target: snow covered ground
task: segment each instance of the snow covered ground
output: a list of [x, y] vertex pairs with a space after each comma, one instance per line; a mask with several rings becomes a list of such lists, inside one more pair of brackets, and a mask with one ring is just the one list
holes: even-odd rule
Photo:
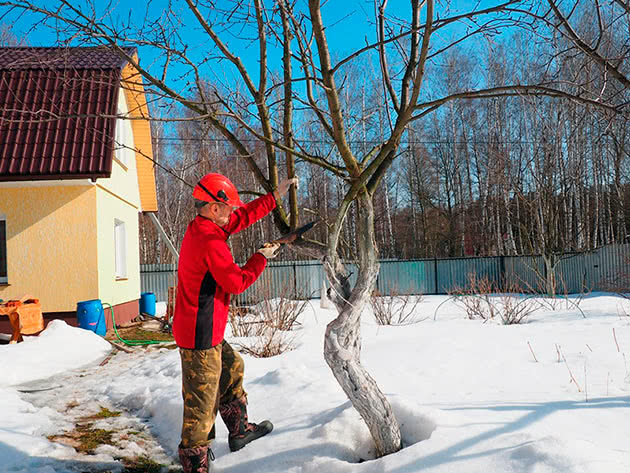
[[[441, 296], [426, 296], [416, 309], [423, 322], [404, 326], [378, 326], [367, 309], [363, 318], [363, 362], [390, 400], [401, 426], [406, 447], [397, 454], [374, 460], [368, 430], [331, 375], [322, 355], [323, 333], [334, 312], [320, 307], [319, 301], [313, 300], [301, 316], [301, 328], [294, 333], [296, 349], [270, 359], [245, 358], [250, 420], [271, 419], [275, 431], [238, 452], [229, 454], [225, 426], [218, 420], [214, 468], [220, 472], [428, 473], [551, 472], [627, 473], [630, 469], [630, 319], [625, 299], [602, 293], [584, 298], [577, 310], [573, 303], [538, 309], [526, 324], [508, 326], [468, 319], [463, 308]], [[20, 345], [0, 345], [0, 471], [38, 473], [123, 470], [118, 458], [145, 455], [174, 469], [181, 417], [180, 370], [177, 350], [160, 349], [131, 353], [117, 352], [104, 366], [99, 363], [110, 353], [110, 345], [95, 334], [55, 321], [39, 337], [29, 337]], [[71, 430], [78, 420], [105, 408], [122, 412], [120, 417], [98, 420], [95, 425], [115, 431], [115, 444], [98, 447], [93, 455], [79, 455], [72, 447], [49, 441], [47, 437]]]

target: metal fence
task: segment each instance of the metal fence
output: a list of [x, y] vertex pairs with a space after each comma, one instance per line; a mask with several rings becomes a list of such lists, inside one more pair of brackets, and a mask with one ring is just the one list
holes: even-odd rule
[[[495, 257], [474, 257], [439, 259], [397, 260], [381, 261], [376, 287], [380, 294], [389, 295], [393, 293], [418, 294], [444, 294], [468, 286], [470, 277], [474, 274], [477, 279], [485, 278], [501, 289], [506, 281], [511, 281], [524, 292], [544, 292], [547, 274], [543, 258], [539, 256], [499, 256]], [[625, 267], [630, 257], [630, 244], [606, 246], [592, 251], [580, 253], [568, 253], [558, 257], [554, 269], [558, 293], [578, 293], [589, 291], [606, 290], [609, 283], [621, 274], [626, 272]], [[326, 285], [324, 281], [325, 275], [320, 261], [296, 261], [292, 262], [270, 262], [260, 278], [244, 293], [233, 297], [235, 304], [244, 305], [258, 302], [263, 299], [283, 296], [294, 299], [319, 298], [322, 290]], [[143, 292], [153, 292], [160, 301], [166, 301], [168, 288], [176, 283], [176, 265], [170, 264], [141, 265], [141, 287]], [[352, 283], [356, 278], [357, 266], [350, 264]]]
[[146, 264], [140, 266], [140, 279], [142, 292], [153, 292], [156, 296], [156, 301], [168, 301], [168, 288], [176, 285], [177, 277], [177, 264]]

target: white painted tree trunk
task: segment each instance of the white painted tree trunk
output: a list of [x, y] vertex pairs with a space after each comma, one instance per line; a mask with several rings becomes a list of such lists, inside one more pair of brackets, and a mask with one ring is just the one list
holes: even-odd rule
[[368, 302], [376, 281], [379, 269], [374, 234], [374, 211], [370, 197], [365, 195], [359, 197], [356, 202], [358, 230], [357, 235], [357, 249], [359, 256], [357, 281], [354, 287], [350, 290], [349, 275], [336, 255], [336, 249], [330, 249], [325, 265], [331, 288], [331, 298], [339, 312], [339, 316], [327, 326], [324, 344], [324, 356], [326, 361], [343, 390], [366, 423], [374, 440], [377, 456], [382, 456], [399, 451], [402, 447], [400, 428], [390, 404], [373, 379], [364, 368], [360, 361], [361, 342], [360, 325], [361, 314]]

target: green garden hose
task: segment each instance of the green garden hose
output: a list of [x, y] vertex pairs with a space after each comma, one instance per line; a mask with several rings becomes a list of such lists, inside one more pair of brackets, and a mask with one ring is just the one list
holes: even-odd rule
[[109, 303], [103, 302], [102, 305], [104, 306], [108, 306], [111, 312], [112, 320], [112, 325], [115, 333], [119, 341], [129, 346], [140, 346], [158, 344], [165, 343], [164, 339], [160, 341], [156, 340], [127, 340], [122, 338], [117, 331], [113, 307]]

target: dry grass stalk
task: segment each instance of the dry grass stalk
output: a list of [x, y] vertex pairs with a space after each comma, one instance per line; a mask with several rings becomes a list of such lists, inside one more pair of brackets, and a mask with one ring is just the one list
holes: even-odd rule
[[531, 352], [535, 362], [538, 363], [538, 361], [534, 352], [529, 341], [527, 343], [529, 347], [530, 351]]
[[279, 355], [287, 351], [294, 349], [294, 338], [278, 331], [269, 330], [262, 335], [253, 338], [249, 341], [245, 343], [241, 342], [236, 343], [238, 350], [242, 352], [258, 358], [267, 358]]
[[263, 321], [258, 319], [258, 314], [250, 307], [244, 307], [230, 306], [229, 311], [229, 321], [231, 328], [233, 337], [251, 337], [260, 335], [262, 331]]
[[561, 351], [559, 345], [556, 345], [558, 352], [565, 364], [569, 373], [571, 378], [571, 382], [573, 382], [576, 386], [578, 390], [578, 392], [582, 392], [582, 390], [579, 384], [573, 375], [573, 374], [564, 355]]
[[584, 367], [584, 382], [585, 386], [584, 390], [585, 394], [585, 402], [588, 402], [588, 388], [587, 373], [587, 369], [586, 362], [585, 360]]
[[614, 327], [612, 328], [613, 336], [617, 349], [617, 351], [620, 352], [620, 348], [618, 343], [616, 335], [615, 329]]
[[557, 361], [559, 364], [561, 360], [561, 356], [560, 347], [557, 343], [555, 346], [557, 354]]

